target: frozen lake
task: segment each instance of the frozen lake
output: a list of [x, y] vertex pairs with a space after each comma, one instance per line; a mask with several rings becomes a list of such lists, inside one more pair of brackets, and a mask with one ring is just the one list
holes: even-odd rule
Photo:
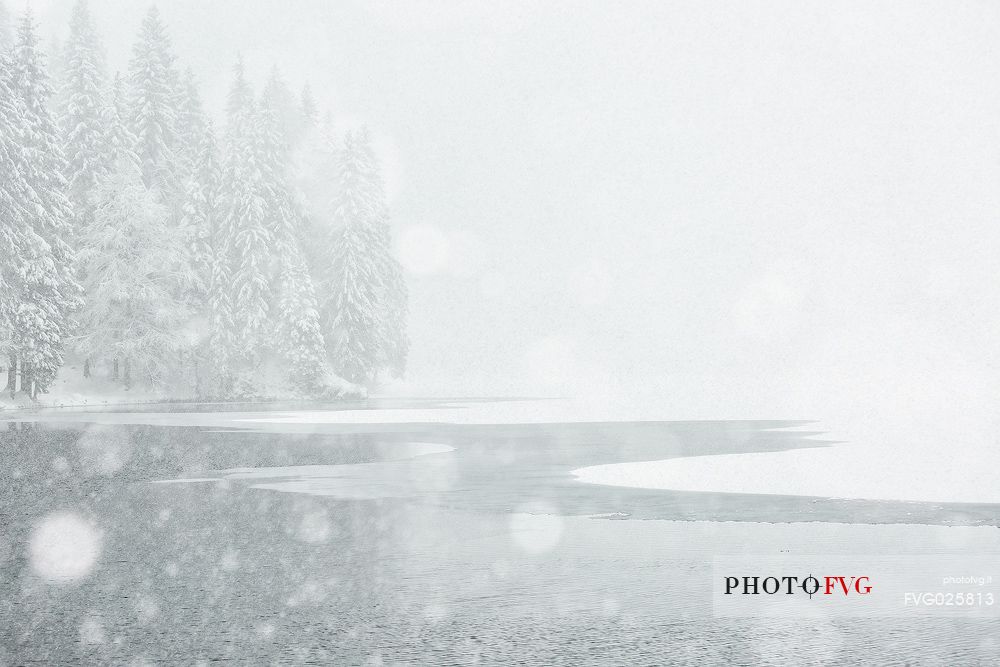
[[1000, 653], [996, 620], [781, 621], [714, 619], [710, 603], [710, 563], [714, 553], [939, 553], [1000, 553], [996, 506], [901, 503], [631, 489], [579, 483], [569, 472], [584, 466], [702, 454], [774, 451], [824, 444], [807, 426], [788, 422], [657, 422], [482, 425], [453, 423], [309, 424], [264, 420], [248, 406], [243, 413], [49, 412], [7, 424], [0, 434], [5, 460], [0, 477], [0, 664], [191, 662], [354, 664], [599, 664], [885, 662], [920, 664], [996, 663]]

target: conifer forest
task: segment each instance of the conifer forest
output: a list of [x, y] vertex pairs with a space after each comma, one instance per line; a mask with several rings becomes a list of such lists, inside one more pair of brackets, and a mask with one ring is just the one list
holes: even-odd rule
[[173, 49], [169, 26], [155, 6], [150, 8], [137, 32], [126, 70], [113, 72], [107, 62], [99, 25], [85, 0], [76, 1], [66, 40], [57, 53], [47, 53], [29, 6], [21, 15], [0, 10], [0, 202], [3, 260], [0, 264], [0, 346], [8, 396], [35, 400], [61, 377], [129, 390], [139, 386], [175, 396], [224, 399], [263, 397], [335, 398], [377, 386], [381, 378], [401, 376], [407, 363], [407, 289], [400, 265], [393, 255], [391, 221], [378, 157], [365, 125], [336, 132], [308, 88], [293, 91], [276, 68], [265, 81], [249, 81], [237, 53], [224, 109], [206, 109], [197, 75]]

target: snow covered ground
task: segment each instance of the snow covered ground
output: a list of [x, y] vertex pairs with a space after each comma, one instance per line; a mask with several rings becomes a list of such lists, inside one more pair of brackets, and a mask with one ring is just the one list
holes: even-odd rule
[[[171, 395], [167, 392], [152, 390], [138, 386], [130, 390], [125, 390], [120, 383], [98, 378], [83, 379], [81, 368], [68, 366], [60, 371], [59, 375], [47, 393], [41, 394], [32, 402], [25, 394], [19, 393], [12, 399], [7, 391], [0, 391], [0, 410], [10, 410], [43, 407], [103, 406], [161, 402], [167, 400], [191, 400], [195, 396], [180, 394]], [[6, 381], [6, 373], [2, 377]]]
[[[0, 411], [58, 407], [105, 407], [173, 402], [193, 402], [198, 400], [193, 389], [164, 388], [153, 388], [140, 384], [126, 390], [120, 382], [97, 376], [84, 379], [81, 363], [71, 363], [60, 370], [59, 374], [46, 393], [40, 395], [33, 401], [19, 391], [12, 399], [7, 391], [0, 391]], [[262, 380], [260, 389], [266, 392], [269, 400], [295, 400], [301, 398], [296, 394], [292, 393], [280, 378], [267, 378]], [[328, 377], [330, 388], [347, 399], [362, 398], [366, 392], [363, 388], [336, 377]], [[0, 375], [0, 386], [6, 379], [6, 373]]]
[[860, 444], [839, 444], [828, 448], [794, 450], [783, 452], [702, 456], [651, 461], [592, 466], [575, 470], [574, 475], [580, 480], [588, 483], [640, 488], [760, 494], [797, 495], [862, 499], [943, 502], [1000, 503], [1000, 487], [997, 483], [1000, 460], [995, 452], [959, 451], [941, 456], [914, 455], [871, 448]]
[[[972, 360], [952, 365], [930, 361], [922, 363], [914, 357], [883, 366], [874, 363], [864, 366], [844, 360], [823, 364], [796, 375], [777, 376], [771, 383], [721, 383], [703, 392], [725, 406], [743, 406], [738, 415], [814, 419], [808, 429], [825, 432], [824, 439], [838, 441], [834, 446], [770, 453], [705, 456], [589, 467], [575, 471], [578, 480], [591, 483], [643, 488], [910, 501], [1000, 503], [1000, 415], [994, 405], [1000, 389], [985, 367], [976, 366]], [[926, 357], [931, 360], [935, 348], [927, 346]], [[707, 412], [695, 405], [693, 415]]]

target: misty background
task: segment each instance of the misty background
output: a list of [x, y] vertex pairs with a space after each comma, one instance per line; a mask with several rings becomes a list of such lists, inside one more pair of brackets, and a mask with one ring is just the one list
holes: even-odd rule
[[[720, 554], [834, 555], [859, 567], [935, 555], [939, 564], [993, 562], [1000, 551], [997, 414], [1000, 313], [1000, 71], [1000, 5], [981, 2], [522, 2], [265, 0], [159, 1], [88, 0], [110, 74], [130, 72], [128, 105], [146, 128], [170, 128], [170, 117], [149, 100], [182, 99], [189, 130], [191, 89], [172, 90], [168, 52], [193, 73], [223, 149], [221, 183], [213, 189], [208, 150], [200, 150], [179, 221], [168, 182], [191, 165], [161, 150], [152, 175], [132, 170], [117, 87], [97, 125], [101, 158], [120, 157], [97, 187], [100, 207], [78, 241], [87, 257], [130, 269], [125, 276], [84, 263], [84, 335], [153, 323], [185, 344], [126, 347], [109, 336], [82, 350], [72, 324], [69, 252], [58, 255], [56, 150], [45, 150], [44, 87], [29, 46], [0, 72], [0, 189], [9, 261], [0, 260], [0, 325], [14, 331], [0, 433], [6, 455], [0, 470], [0, 663], [215, 660], [345, 663], [633, 662], [861, 661], [912, 655], [940, 663], [987, 662], [996, 655], [995, 618], [826, 618], [723, 618], [706, 596]], [[28, 0], [50, 65], [66, 42], [74, 0]], [[159, 279], [179, 256], [181, 268], [211, 268], [207, 294], [180, 294], [174, 280], [132, 309], [131, 292]], [[181, 381], [131, 385], [130, 359], [168, 357]], [[279, 80], [287, 81], [299, 146], [290, 165], [278, 122]], [[948, 586], [928, 559], [921, 561], [928, 582]], [[106, 230], [123, 230], [118, 245], [95, 243]], [[16, 21], [25, 0], [0, 0]], [[212, 192], [225, 216], [204, 215]], [[193, 226], [193, 253], [178, 247]]]
[[[220, 115], [237, 52], [244, 55], [249, 79], [259, 86], [275, 63], [294, 89], [307, 82], [338, 124], [369, 123], [387, 173], [396, 244], [411, 287], [411, 356], [404, 393], [577, 395], [610, 402], [647, 396], [676, 416], [774, 416], [815, 418], [872, 411], [907, 417], [960, 402], [982, 420], [996, 372], [997, 276], [1000, 97], [996, 40], [1000, 8], [986, 3], [828, 3], [813, 2], [697, 3], [510, 2], [490, 7], [470, 2], [256, 2], [160, 2], [180, 63], [196, 70], [209, 112]], [[91, 12], [108, 48], [110, 69], [124, 69], [146, 4], [92, 0]], [[44, 41], [65, 39], [71, 3], [31, 1]]]

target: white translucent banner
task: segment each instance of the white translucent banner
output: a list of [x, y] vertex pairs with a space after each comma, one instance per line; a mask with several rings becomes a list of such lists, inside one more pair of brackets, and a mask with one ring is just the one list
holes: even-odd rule
[[713, 612], [716, 617], [764, 617], [889, 616], [1000, 617], [1000, 556], [986, 554], [968, 555], [942, 554], [911, 556], [820, 555], [764, 556], [748, 555], [719, 555], [714, 558], [712, 572]]

